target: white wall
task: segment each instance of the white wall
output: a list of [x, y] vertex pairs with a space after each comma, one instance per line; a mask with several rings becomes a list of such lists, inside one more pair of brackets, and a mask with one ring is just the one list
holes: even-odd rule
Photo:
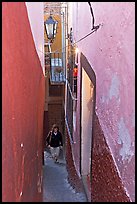
[[82, 67], [82, 139], [82, 175], [86, 175], [90, 174], [91, 156], [92, 134], [92, 126], [93, 108], [93, 85], [90, 79], [84, 69]]
[[43, 71], [44, 75], [45, 74], [44, 67], [45, 67], [44, 62], [44, 2], [25, 2], [26, 4], [28, 15], [28, 16], [30, 23], [32, 33], [37, 52], [40, 60]]

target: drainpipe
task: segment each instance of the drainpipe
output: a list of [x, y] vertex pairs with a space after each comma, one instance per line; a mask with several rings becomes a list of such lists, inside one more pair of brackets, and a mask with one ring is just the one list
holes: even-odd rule
[[[62, 24], [61, 22], [62, 28], [62, 64], [64, 69], [64, 73], [65, 79], [66, 81], [66, 28], [67, 30], [66, 21], [67, 18], [66, 7], [67, 9], [66, 5], [62, 8], [61, 15], [61, 20]], [[65, 84], [65, 103], [66, 101], [66, 95], [67, 91], [67, 87]], [[65, 116], [66, 118], [66, 108], [64, 103]]]

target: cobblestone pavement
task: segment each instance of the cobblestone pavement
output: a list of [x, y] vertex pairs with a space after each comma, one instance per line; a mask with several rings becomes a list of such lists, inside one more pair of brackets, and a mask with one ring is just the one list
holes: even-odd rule
[[65, 159], [64, 160], [62, 155], [60, 158], [58, 163], [54, 163], [49, 152], [47, 151], [45, 151], [44, 156], [45, 165], [43, 167], [43, 202], [87, 202], [87, 200], [86, 196], [84, 192], [76, 192], [67, 181], [67, 172], [66, 168]]

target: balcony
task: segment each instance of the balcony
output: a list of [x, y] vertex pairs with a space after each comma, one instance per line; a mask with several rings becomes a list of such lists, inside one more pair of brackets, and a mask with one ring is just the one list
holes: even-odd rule
[[50, 53], [50, 80], [51, 84], [64, 84], [65, 82], [65, 64], [63, 62], [63, 53], [59, 53], [60, 52], [56, 53]]

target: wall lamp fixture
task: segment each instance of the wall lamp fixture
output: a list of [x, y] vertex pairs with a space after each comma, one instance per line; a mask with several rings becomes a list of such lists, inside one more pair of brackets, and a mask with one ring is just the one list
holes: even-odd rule
[[55, 38], [57, 31], [57, 26], [58, 22], [54, 19], [52, 19], [54, 18], [50, 15], [48, 19], [44, 22], [45, 29], [47, 36], [47, 37], [51, 43], [52, 43]]

